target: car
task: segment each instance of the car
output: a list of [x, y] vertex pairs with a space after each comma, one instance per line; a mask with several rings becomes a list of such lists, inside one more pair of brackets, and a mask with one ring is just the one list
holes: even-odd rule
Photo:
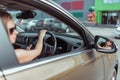
[[116, 25], [115, 32], [115, 38], [120, 38], [120, 25]]
[[[68, 27], [73, 30], [72, 31], [67, 33], [62, 32], [54, 31], [50, 29], [47, 32], [44, 38], [43, 48], [41, 54], [30, 62], [25, 63], [21, 64], [18, 61], [17, 57], [16, 57], [14, 49], [26, 49], [26, 47], [32, 44], [33, 45], [31, 49], [34, 49], [36, 44], [38, 40], [38, 33], [41, 29], [37, 28], [34, 30], [27, 31], [23, 30], [22, 31], [18, 31], [19, 33], [17, 36], [16, 42], [13, 44], [11, 44], [9, 38], [7, 34], [4, 26], [1, 20], [0, 21], [0, 33], [2, 34], [0, 38], [0, 80], [53, 80], [116, 80], [116, 79], [118, 72], [118, 60], [116, 52], [117, 51], [117, 47], [115, 43], [110, 39], [103, 36], [91, 34], [82, 23], [71, 14], [59, 5], [52, 0], [0, 0], [0, 11], [6, 11], [8, 12], [15, 17], [16, 21], [19, 19], [22, 20], [38, 20], [41, 18], [47, 18], [52, 17], [59, 20]], [[105, 42], [110, 40], [111, 44], [110, 48], [105, 49]], [[47, 27], [51, 28], [51, 25]], [[19, 14], [16, 12], [20, 12]], [[21, 27], [20, 25], [17, 27]]]
[[[29, 30], [36, 25], [36, 24], [38, 20], [26, 20], [21, 23], [23, 24], [20, 24], [20, 25], [23, 30]], [[19, 21], [18, 20], [18, 22], [19, 22]]]
[[62, 32], [66, 32], [66, 33], [70, 32], [70, 28], [68, 27], [66, 26], [68, 25], [66, 25], [62, 22], [58, 20], [57, 20], [54, 18], [42, 18], [38, 20], [35, 27], [32, 27], [32, 31], [33, 30], [37, 28], [43, 28], [48, 30]]
[[62, 22], [58, 20], [55, 20], [53, 24], [52, 25], [53, 30], [55, 31], [68, 33], [70, 32], [70, 28], [68, 27], [67, 26], [67, 25]]
[[37, 27], [43, 27], [52, 26], [50, 25], [54, 22], [54, 18], [41, 18], [37, 21], [36, 26]]

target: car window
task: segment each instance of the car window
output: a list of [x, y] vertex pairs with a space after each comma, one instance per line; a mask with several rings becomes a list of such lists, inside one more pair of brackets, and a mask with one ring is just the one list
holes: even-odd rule
[[[33, 10], [38, 14], [34, 17], [36, 18], [27, 19], [23, 19], [23, 22], [21, 23], [20, 21], [22, 20], [15, 19], [17, 20], [16, 24], [20, 26], [18, 27], [21, 27], [24, 31], [25, 29], [25, 32], [29, 31], [33, 31], [33, 32], [38, 30], [39, 32], [39, 29], [48, 29], [46, 30], [50, 31], [63, 34], [70, 34], [71, 36], [71, 33], [74, 33], [74, 35], [79, 36], [73, 31], [75, 30], [73, 30], [68, 26], [70, 25], [67, 25], [61, 21], [56, 18], [53, 17], [44, 12], [36, 10]], [[13, 11], [9, 12], [11, 11], [8, 12], [11, 13], [12, 15], [16, 15], [14, 14], [21, 11], [17, 11], [11, 12]], [[17, 16], [12, 16], [15, 17]], [[19, 24], [20, 22], [21, 24]], [[50, 27], [52, 28], [49, 28]]]
[[[69, 25], [68, 25], [62, 21], [50, 15], [45, 12], [37, 10], [33, 10], [35, 13], [36, 11], [36, 16], [34, 18], [26, 19], [17, 19], [15, 15], [21, 11], [9, 11], [10, 14], [14, 16], [13, 17], [16, 22], [17, 27], [19, 27], [20, 29], [17, 29], [19, 33], [17, 36], [16, 43], [15, 41], [14, 48], [17, 49], [21, 48], [23, 49], [27, 49], [25, 48], [31, 44], [34, 44], [32, 48], [30, 49], [34, 49], [36, 45], [37, 41], [36, 43], [37, 40], [33, 40], [37, 38], [34, 38], [39, 34], [40, 30], [47, 30], [48, 32], [52, 32], [55, 36], [57, 40], [57, 47], [54, 55], [52, 56], [64, 54], [75, 50], [75, 49], [80, 48], [82, 49], [84, 45], [84, 42], [81, 36], [72, 29], [71, 29]], [[52, 41], [50, 37], [46, 35], [47, 41], [46, 39], [47, 44], [53, 45], [54, 41]], [[39, 58], [50, 57], [50, 55], [46, 55]], [[20, 30], [21, 29], [22, 29], [22, 31]]]

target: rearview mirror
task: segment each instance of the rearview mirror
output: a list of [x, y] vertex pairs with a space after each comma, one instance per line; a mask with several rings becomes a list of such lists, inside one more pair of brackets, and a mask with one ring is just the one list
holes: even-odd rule
[[95, 36], [95, 48], [98, 52], [109, 53], [113, 53], [117, 51], [117, 49], [116, 45], [113, 41], [101, 36]]
[[16, 14], [16, 18], [19, 19], [25, 19], [34, 18], [36, 15], [37, 14], [33, 11], [25, 10], [27, 11], [23, 11], [20, 13]]

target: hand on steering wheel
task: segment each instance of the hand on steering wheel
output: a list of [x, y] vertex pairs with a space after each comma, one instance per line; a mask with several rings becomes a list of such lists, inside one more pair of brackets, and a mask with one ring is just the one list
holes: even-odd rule
[[[51, 56], [55, 54], [56, 49], [57, 45], [57, 41], [55, 35], [51, 32], [47, 31], [46, 33], [47, 37], [48, 35], [50, 39], [51, 37], [52, 43], [53, 41], [52, 45], [48, 43], [47, 42], [48, 37], [46, 40], [46, 37], [44, 37], [43, 42], [43, 48], [41, 53], [40, 56], [37, 57], [40, 57]], [[32, 42], [32, 45], [36, 45], [38, 40], [39, 39], [35, 37]]]
[[53, 43], [52, 44], [52, 45], [46, 42], [46, 39], [44, 37], [43, 48], [42, 52], [41, 57], [43, 53], [43, 57], [46, 55], [50, 55], [51, 56], [55, 54], [56, 49], [57, 45], [57, 41], [55, 35], [51, 32], [47, 31], [46, 34], [49, 35]]

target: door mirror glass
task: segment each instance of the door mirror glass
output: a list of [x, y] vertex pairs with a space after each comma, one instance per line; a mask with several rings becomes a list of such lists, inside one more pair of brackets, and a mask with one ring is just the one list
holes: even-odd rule
[[95, 47], [97, 51], [102, 52], [109, 53], [113, 53], [117, 51], [117, 49], [115, 43], [113, 41], [101, 36], [96, 36], [95, 39]]

